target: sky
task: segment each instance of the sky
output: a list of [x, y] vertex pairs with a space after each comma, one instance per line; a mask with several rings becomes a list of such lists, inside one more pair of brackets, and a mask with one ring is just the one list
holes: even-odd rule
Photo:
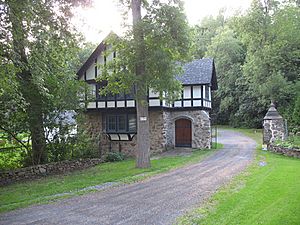
[[[76, 26], [78, 30], [85, 34], [86, 40], [95, 43], [100, 43], [103, 38], [111, 31], [113, 31], [121, 36], [123, 30], [122, 27], [122, 19], [120, 7], [118, 5], [118, 0], [93, 0], [93, 6], [88, 8], [75, 10], [75, 17], [73, 20], [73, 22]], [[191, 25], [194, 25], [199, 23], [203, 17], [210, 15], [216, 16], [221, 8], [226, 8], [226, 15], [232, 15], [236, 10], [245, 11], [250, 5], [252, 0], [183, 0], [185, 4], [185, 11], [188, 20]]]

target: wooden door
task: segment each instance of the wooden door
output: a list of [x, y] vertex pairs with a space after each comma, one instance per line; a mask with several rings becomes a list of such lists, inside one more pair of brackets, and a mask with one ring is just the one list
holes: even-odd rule
[[187, 119], [179, 119], [175, 121], [175, 146], [178, 147], [191, 147], [192, 145], [192, 132], [191, 121]]

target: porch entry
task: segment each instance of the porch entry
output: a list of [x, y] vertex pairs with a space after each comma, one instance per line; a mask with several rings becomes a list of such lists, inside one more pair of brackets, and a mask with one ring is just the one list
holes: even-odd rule
[[192, 147], [192, 124], [190, 120], [186, 119], [179, 119], [175, 121], [175, 146], [178, 147]]

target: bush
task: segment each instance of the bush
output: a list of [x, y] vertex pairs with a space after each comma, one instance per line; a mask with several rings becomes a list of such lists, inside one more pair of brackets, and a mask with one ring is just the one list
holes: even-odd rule
[[277, 141], [274, 143], [278, 146], [280, 146], [290, 148], [300, 148], [300, 136], [294, 135], [293, 136], [289, 136], [287, 140], [283, 141]]
[[[15, 140], [15, 138], [8, 134], [3, 131], [0, 130], [0, 170], [7, 170], [20, 168], [27, 165], [27, 161], [31, 160], [29, 151], [31, 149], [27, 149], [21, 145], [20, 144], [20, 143]], [[20, 133], [22, 134], [16, 134], [17, 138], [30, 148], [32, 148], [27, 144], [28, 134], [24, 133]]]
[[23, 154], [24, 155], [22, 151], [12, 150], [13, 151], [0, 152], [0, 170], [7, 170], [21, 168], [23, 165], [24, 158]]
[[86, 158], [96, 158], [101, 157], [101, 153], [99, 150], [99, 146], [100, 134], [93, 135], [88, 131], [92, 129], [85, 122], [83, 115], [78, 115], [76, 120], [78, 125], [74, 124], [60, 123], [56, 124], [52, 124], [52, 129], [48, 128], [51, 138], [52, 139], [48, 138], [47, 148], [48, 156], [48, 161], [53, 162], [73, 159]]
[[123, 153], [119, 152], [109, 152], [107, 156], [106, 155], [106, 160], [104, 161], [109, 162], [114, 162], [121, 161], [125, 159], [125, 155]]

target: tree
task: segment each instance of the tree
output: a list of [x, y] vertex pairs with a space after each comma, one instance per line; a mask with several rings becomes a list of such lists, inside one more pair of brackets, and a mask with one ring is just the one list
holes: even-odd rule
[[[136, 167], [143, 168], [150, 166], [150, 152], [149, 121], [147, 96], [149, 88], [160, 94], [160, 97], [172, 101], [179, 97], [181, 90], [181, 83], [174, 78], [181, 73], [180, 63], [187, 57], [189, 49], [189, 35], [187, 22], [183, 10], [183, 5], [181, 1], [175, 0], [168, 1], [168, 5], [157, 0], [150, 4], [146, 1], [136, 0], [122, 2], [132, 10], [133, 25], [124, 38], [111, 40], [112, 47], [111, 51], [117, 51], [117, 57], [104, 67], [104, 71], [98, 80], [107, 80], [107, 86], [100, 92], [105, 93], [110, 92], [116, 94], [124, 92], [128, 93], [134, 86], [136, 91], [135, 94], [137, 102], [137, 126], [138, 130], [137, 139], [137, 148]], [[141, 12], [142, 6], [145, 11], [145, 15], [142, 19]]]
[[225, 10], [221, 9], [216, 17], [211, 16], [207, 16], [202, 19], [200, 24], [199, 25], [195, 25], [191, 30], [192, 34], [192, 39], [191, 54], [192, 54], [194, 58], [198, 59], [204, 57], [208, 47], [211, 43], [212, 38], [216, 36], [217, 35], [217, 31], [224, 27], [226, 23], [224, 13], [225, 15]]
[[[34, 164], [45, 163], [47, 159], [45, 129], [47, 121], [49, 122], [50, 115], [56, 112], [57, 116], [60, 112], [69, 108], [71, 104], [75, 102], [76, 95], [75, 68], [76, 67], [73, 63], [77, 54], [76, 39], [70, 26], [71, 8], [85, 1], [75, 1], [71, 0], [63, 1], [58, 0], [46, 1], [28, 1], [6, 0], [0, 2], [1, 32], [0, 40], [1, 50], [1, 65], [5, 64], [7, 66], [1, 68], [1, 75], [6, 80], [11, 80], [10, 84], [4, 84], [3, 87], [15, 88], [16, 94], [6, 99], [1, 97], [5, 103], [17, 101], [23, 104], [15, 106], [12, 111], [17, 113], [11, 113], [11, 117], [5, 117], [9, 120], [13, 120], [13, 115], [19, 114], [18, 119], [22, 119], [23, 130], [30, 131], [32, 147], [32, 158]], [[7, 121], [2, 128], [10, 132], [13, 121]], [[64, 102], [67, 97], [68, 101]], [[6, 107], [10, 104], [5, 104]]]
[[[202, 57], [203, 53], [207, 57], [214, 57], [216, 65], [219, 88], [215, 94], [213, 110], [217, 112], [218, 122], [224, 123], [228, 123], [235, 126], [256, 127], [261, 127], [263, 118], [270, 103], [271, 99], [276, 102], [278, 109], [283, 116], [288, 119], [290, 125], [294, 128], [297, 123], [297, 113], [294, 113], [298, 105], [297, 98], [299, 95], [299, 71], [300, 67], [299, 60], [299, 50], [300, 42], [298, 33], [300, 29], [300, 23], [299, 19], [300, 13], [299, 2], [294, 0], [289, 1], [261, 0], [253, 0], [251, 7], [246, 14], [233, 16], [225, 21], [221, 16], [215, 19], [209, 17], [198, 26], [199, 30], [197, 38], [193, 40], [193, 51], [194, 57]], [[211, 29], [205, 29], [204, 22], [209, 22]]]
[[214, 58], [216, 64], [216, 68], [218, 75], [218, 84], [219, 88], [215, 95], [214, 102], [214, 106], [213, 111], [216, 112], [217, 116], [218, 123], [231, 123], [233, 126], [236, 122], [235, 117], [235, 113], [239, 107], [239, 97], [242, 93], [243, 87], [239, 85], [242, 75], [242, 71], [241, 67], [244, 62], [245, 56], [245, 49], [240, 41], [236, 37], [232, 29], [227, 26], [218, 30], [218, 34], [212, 38], [211, 44], [207, 48], [206, 57], [210, 57]]
[[244, 115], [257, 121], [257, 126], [261, 123], [261, 119], [264, 115], [271, 99], [275, 101], [279, 107], [279, 111], [289, 117], [287, 112], [292, 110], [286, 110], [293, 105], [295, 96], [293, 89], [294, 84], [299, 78], [299, 63], [297, 59], [299, 58], [299, 37], [296, 33], [300, 26], [299, 17], [299, 8], [290, 4], [280, 4], [276, 1], [265, 1], [262, 3], [258, 1], [253, 1], [252, 7], [247, 15], [241, 17], [235, 27], [240, 39], [247, 48], [246, 61], [243, 68], [244, 83], [246, 87], [239, 111], [239, 115]]

